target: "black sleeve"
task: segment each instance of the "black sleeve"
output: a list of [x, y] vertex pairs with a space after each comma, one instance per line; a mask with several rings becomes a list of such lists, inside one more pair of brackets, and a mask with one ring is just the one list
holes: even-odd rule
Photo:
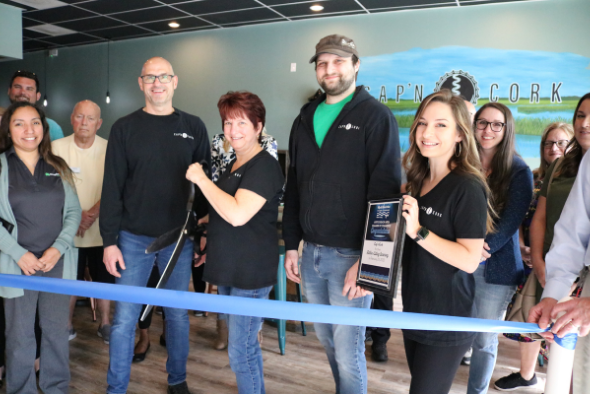
[[286, 250], [298, 250], [300, 242], [303, 236], [303, 232], [299, 220], [299, 214], [300, 206], [298, 186], [297, 182], [296, 163], [296, 141], [294, 141], [294, 137], [297, 132], [302, 116], [298, 116], [295, 120], [291, 132], [289, 142], [289, 155], [290, 161], [287, 176], [286, 190], [284, 196], [283, 229], [283, 236]]
[[484, 187], [476, 179], [469, 179], [464, 182], [460, 190], [457, 190], [456, 201], [453, 212], [453, 226], [456, 239], [462, 238], [467, 239], [484, 239], [486, 234], [486, 225], [488, 208], [487, 205], [487, 197]]
[[390, 110], [388, 115], [383, 118], [377, 125], [367, 132], [366, 143], [367, 168], [369, 172], [369, 182], [367, 192], [367, 199], [370, 200], [387, 198], [393, 195], [400, 193], [401, 181], [401, 167], [399, 138], [399, 134], [397, 122]]
[[[196, 145], [193, 153], [192, 162], [202, 164], [209, 172], [208, 174], [211, 178], [211, 150], [207, 131], [206, 127], [200, 118], [196, 118], [195, 122], [191, 126], [196, 141]], [[208, 202], [200, 190], [195, 190], [195, 198], [193, 202], [193, 210], [196, 214], [198, 219], [208, 215]], [[197, 188], [196, 184], [194, 187]]]
[[265, 156], [258, 159], [250, 165], [241, 177], [239, 189], [245, 189], [253, 192], [262, 197], [268, 201], [272, 200], [278, 193], [281, 193], [284, 180], [280, 166], [277, 160], [265, 151]]
[[105, 159], [104, 177], [101, 198], [101, 203], [99, 217], [99, 225], [104, 247], [116, 245], [121, 223], [123, 211], [123, 193], [126, 180], [128, 176], [128, 164], [126, 158], [123, 131], [120, 122], [116, 122], [112, 127], [109, 137]]

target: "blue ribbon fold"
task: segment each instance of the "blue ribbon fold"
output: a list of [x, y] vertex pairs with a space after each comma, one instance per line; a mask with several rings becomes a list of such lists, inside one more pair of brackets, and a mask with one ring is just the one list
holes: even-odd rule
[[556, 335], [554, 335], [554, 339], [555, 343], [566, 349], [571, 350], [575, 350], [578, 338], [578, 334], [576, 333], [568, 333], [562, 338], [560, 338]]
[[0, 286], [101, 299], [194, 310], [203, 310], [211, 312], [289, 320], [336, 324], [404, 329], [447, 331], [512, 333], [537, 333], [547, 331], [539, 328], [537, 324], [416, 313], [387, 311], [269, 300], [257, 299], [169, 290], [110, 284], [20, 275], [0, 274]]

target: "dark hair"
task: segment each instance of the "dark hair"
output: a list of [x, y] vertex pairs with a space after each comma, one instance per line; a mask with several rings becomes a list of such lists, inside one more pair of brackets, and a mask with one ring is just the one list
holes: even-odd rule
[[[408, 178], [407, 190], [415, 196], [419, 196], [423, 181], [428, 175], [430, 171], [428, 159], [421, 154], [416, 141], [416, 132], [420, 118], [428, 106], [434, 102], [442, 102], [451, 108], [458, 132], [463, 139], [455, 145], [455, 152], [451, 157], [448, 163], [448, 168], [458, 173], [471, 176], [479, 181], [489, 195], [488, 186], [482, 171], [473, 130], [471, 126], [470, 117], [464, 100], [447, 89], [443, 89], [427, 96], [421, 103], [416, 113], [409, 135], [410, 145], [403, 157], [403, 165]], [[493, 218], [494, 212], [488, 201], [488, 211], [486, 227], [488, 233], [493, 232]]]
[[13, 87], [12, 86], [14, 81], [17, 77], [22, 77], [34, 80], [35, 82], [36, 88], [36, 92], [39, 92], [39, 84], [40, 86], [39, 80], [35, 73], [27, 71], [23, 71], [19, 70], [14, 73], [10, 81], [9, 89]]
[[[570, 142], [566, 148], [566, 152], [554, 170], [554, 177], [562, 176], [565, 177], [573, 177], [577, 175], [578, 169], [583, 156], [583, 150], [574, 133], [574, 137]], [[575, 124], [578, 110], [584, 100], [590, 100], [590, 93], [586, 93], [579, 101], [574, 112], [572, 123], [575, 130]]]
[[[488, 185], [491, 191], [491, 203], [496, 213], [500, 214], [504, 208], [508, 200], [509, 187], [511, 179], [513, 158], [517, 153], [515, 147], [515, 126], [514, 119], [509, 108], [503, 104], [496, 102], [489, 102], [481, 107], [476, 113], [474, 117], [474, 122], [477, 122], [483, 111], [488, 108], [492, 108], [501, 112], [504, 117], [504, 135], [501, 142], [498, 146], [491, 163], [491, 173], [487, 180]], [[478, 148], [481, 153], [481, 147], [478, 142]]]
[[[260, 122], [262, 125], [261, 131], [265, 126], [265, 122], [266, 110], [264, 105], [261, 100], [257, 95], [247, 91], [242, 91], [236, 92], [230, 91], [220, 98], [217, 105], [218, 107], [222, 122], [222, 129], [223, 127], [223, 123], [229, 118], [241, 116], [245, 116], [251, 121], [255, 128], [256, 128]], [[261, 141], [262, 135], [262, 130], [259, 136], [259, 142]]]
[[60, 157], [52, 154], [49, 128], [44, 111], [37, 105], [25, 101], [12, 103], [6, 110], [0, 122], [0, 153], [4, 153], [14, 145], [10, 136], [10, 124], [13, 116], [17, 110], [21, 108], [30, 107], [36, 110], [41, 120], [43, 128], [43, 137], [38, 147], [39, 153], [47, 163], [54, 167], [63, 179], [70, 183], [71, 187], [75, 187], [71, 170], [64, 160]]

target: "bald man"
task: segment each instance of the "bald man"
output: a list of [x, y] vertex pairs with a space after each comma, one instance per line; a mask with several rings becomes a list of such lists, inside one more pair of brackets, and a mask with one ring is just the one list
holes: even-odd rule
[[[84, 280], [84, 273], [88, 266], [91, 280], [102, 283], [114, 283], [114, 278], [106, 269], [103, 263], [103, 242], [99, 231], [98, 220], [104, 173], [104, 165], [107, 146], [107, 141], [96, 134], [102, 125], [100, 106], [89, 100], [85, 100], [76, 104], [70, 118], [74, 134], [52, 142], [52, 148], [53, 152], [64, 159], [73, 172], [76, 183], [76, 190], [83, 210], [82, 219], [75, 240], [75, 245], [79, 250], [78, 273], [77, 280]], [[96, 300], [101, 320], [96, 334], [108, 345], [110, 334], [110, 300]], [[70, 302], [69, 333], [70, 340], [76, 338], [76, 332], [71, 323], [75, 305], [76, 297], [72, 297]]]
[[[100, 212], [100, 230], [104, 245], [104, 263], [108, 271], [117, 278], [115, 283], [134, 286], [145, 286], [155, 263], [161, 274], [173, 252], [175, 244], [150, 255], [145, 253], [146, 248], [157, 237], [184, 224], [191, 185], [184, 176], [190, 164], [204, 161], [210, 164], [210, 147], [204, 123], [197, 117], [174, 108], [171, 102], [179, 82], [170, 63], [162, 58], [157, 57], [147, 60], [137, 81], [145, 99], [145, 106], [115, 122], [110, 133], [105, 165], [105, 175], [102, 193], [102, 208]], [[110, 361], [107, 379], [108, 383], [107, 394], [121, 394], [127, 391], [134, 349], [135, 327], [143, 305], [116, 301], [110, 340]], [[189, 394], [186, 379], [186, 366], [189, 350], [189, 323], [186, 309], [165, 308], [165, 337], [168, 354], [167, 365], [169, 394]], [[166, 285], [167, 289], [188, 291], [191, 269], [193, 245], [188, 240]]]

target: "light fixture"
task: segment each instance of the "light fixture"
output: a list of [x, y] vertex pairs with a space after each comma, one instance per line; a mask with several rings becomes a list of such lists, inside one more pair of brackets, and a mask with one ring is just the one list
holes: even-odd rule
[[46, 91], [47, 93], [47, 87], [46, 89], [47, 83], [47, 58], [49, 57], [49, 53], [46, 53], [45, 57], [44, 66], [44, 93], [45, 91], [43, 105], [45, 107], [49, 106], [48, 105], [48, 101]]
[[106, 104], [110, 104], [110, 95], [109, 91], [110, 79], [110, 41], [111, 40], [107, 41], [107, 87], [106, 100]]
[[169, 27], [173, 28], [177, 28], [181, 26], [180, 25], [178, 22], [172, 21], [174, 22], [170, 22], [169, 25], [168, 23]]
[[309, 8], [313, 11], [317, 11], [315, 12], [321, 11], [325, 8], [324, 7], [320, 5], [313, 5]]

